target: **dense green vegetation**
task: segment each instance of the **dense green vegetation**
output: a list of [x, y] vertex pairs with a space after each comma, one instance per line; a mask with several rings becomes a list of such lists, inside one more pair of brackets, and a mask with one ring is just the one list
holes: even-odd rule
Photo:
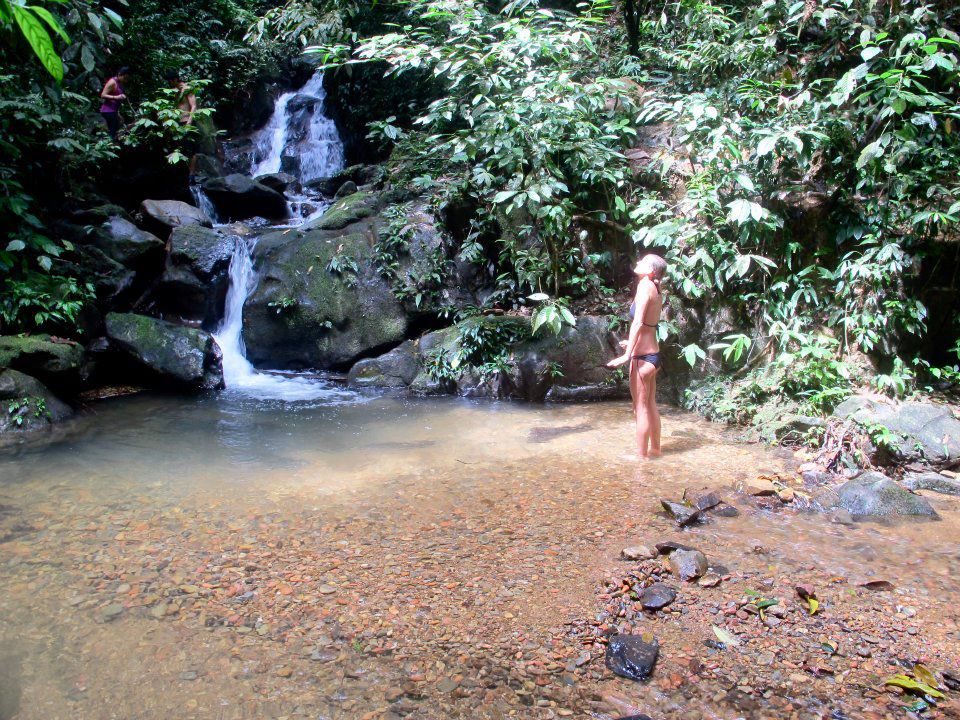
[[[612, 327], [621, 323], [630, 260], [647, 247], [669, 259], [672, 317], [661, 330], [668, 354], [694, 366], [692, 403], [716, 416], [745, 421], [772, 398], [796, 411], [823, 413], [859, 384], [893, 395], [957, 387], [960, 328], [957, 310], [960, 257], [960, 125], [958, 12], [951, 3], [868, 0], [646, 3], [430, 0], [367, 4], [333, 0], [110, 3], [73, 0], [41, 8], [0, 0], [3, 64], [0, 217], [13, 230], [0, 249], [0, 319], [4, 330], [66, 329], [95, 291], [76, 263], [59, 263], [74, 251], [71, 235], [52, 230], [70, 211], [104, 201], [106, 177], [136, 150], [138, 163], [179, 162], [180, 126], [164, 74], [174, 69], [201, 91], [201, 104], [221, 129], [249, 128], [264, 119], [264, 78], [296, 77], [299, 53], [333, 67], [338, 103], [351, 111], [351, 129], [376, 157], [390, 151], [390, 183], [426, 193], [447, 223], [455, 258], [490, 270], [488, 306], [508, 311], [533, 305], [534, 324], [558, 331], [582, 311], [610, 314]], [[465, 308], [444, 307], [442, 290], [447, 254], [414, 279], [394, 276], [407, 239], [401, 210], [394, 210], [378, 247], [378, 265], [403, 300], [445, 317], [464, 317]], [[95, 113], [101, 83], [121, 64], [133, 66], [129, 128], [119, 146], [109, 141]], [[334, 258], [328, 271], [350, 277], [350, 258]]]
[[403, 25], [348, 47], [325, 45], [313, 49], [342, 63], [387, 62], [393, 76], [430, 69], [446, 89], [409, 128], [382, 122], [372, 128], [397, 142], [396, 156], [425, 170], [413, 182], [469, 199], [478, 208], [463, 253], [496, 262], [499, 272], [493, 302], [508, 305], [533, 292], [572, 297], [605, 295], [603, 266], [626, 238], [667, 255], [676, 297], [723, 319], [720, 333], [691, 333], [674, 323], [685, 359], [742, 377], [741, 384], [724, 385], [716, 402], [730, 404], [742, 420], [770, 394], [786, 393], [808, 410], [823, 412], [860, 382], [892, 395], [956, 381], [958, 214], [957, 53], [956, 12], [950, 4], [843, 2], [819, 4], [797, 2], [625, 4], [622, 24], [616, 21], [621, 9], [594, 3], [569, 13], [518, 0], [493, 10], [489, 3], [415, 0]]

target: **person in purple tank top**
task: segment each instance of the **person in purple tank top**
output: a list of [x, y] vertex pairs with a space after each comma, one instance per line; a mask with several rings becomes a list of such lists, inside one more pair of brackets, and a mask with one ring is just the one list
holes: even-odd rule
[[117, 74], [106, 81], [100, 96], [104, 100], [99, 111], [104, 120], [111, 138], [115, 140], [122, 126], [119, 109], [122, 102], [126, 97], [122, 85], [128, 80], [130, 73], [129, 68], [123, 67], [118, 70]]

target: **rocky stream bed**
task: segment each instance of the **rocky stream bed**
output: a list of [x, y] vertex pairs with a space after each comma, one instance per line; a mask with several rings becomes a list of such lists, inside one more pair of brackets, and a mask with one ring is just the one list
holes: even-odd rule
[[[804, 510], [802, 499], [817, 492], [797, 471], [800, 458], [735, 443], [716, 426], [675, 411], [665, 414], [665, 456], [638, 468], [631, 456], [630, 412], [625, 404], [521, 406], [447, 399], [413, 401], [387, 396], [357, 397], [346, 403], [254, 404], [228, 395], [216, 399], [126, 398], [99, 404], [95, 420], [80, 418], [53, 444], [0, 455], [0, 648], [0, 717], [7, 718], [557, 718], [904, 718], [922, 711], [917, 694], [883, 684], [892, 675], [930, 670], [944, 696], [923, 717], [957, 717], [960, 500], [921, 489], [940, 518], [881, 523]], [[614, 675], [604, 659], [617, 634], [659, 643], [659, 655], [648, 679], [637, 682]], [[681, 528], [660, 501], [683, 502], [714, 493], [701, 520]]]

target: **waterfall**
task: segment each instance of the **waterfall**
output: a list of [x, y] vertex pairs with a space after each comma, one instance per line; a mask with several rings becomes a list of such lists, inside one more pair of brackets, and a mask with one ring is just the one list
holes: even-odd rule
[[217, 223], [218, 219], [215, 207], [210, 199], [199, 184], [190, 184], [190, 191], [195, 202], [195, 206], [205, 213], [209, 217], [213, 223]]
[[223, 321], [214, 336], [222, 352], [222, 363], [225, 385], [229, 391], [236, 391], [259, 399], [294, 400], [312, 400], [322, 398], [328, 402], [351, 398], [354, 394], [332, 388], [327, 382], [316, 378], [289, 376], [257, 371], [247, 359], [242, 333], [244, 303], [257, 284], [251, 253], [257, 241], [237, 236], [229, 268], [229, 285], [225, 303], [225, 311]]
[[[269, 123], [253, 137], [254, 152], [249, 173], [253, 176], [283, 171], [295, 176], [303, 184], [318, 178], [329, 177], [343, 168], [345, 163], [344, 148], [333, 121], [324, 114], [323, 74], [318, 70], [303, 87], [280, 95]], [[261, 399], [306, 400], [323, 398], [326, 402], [356, 398], [354, 394], [333, 388], [321, 379], [284, 375], [255, 369], [247, 359], [242, 335], [244, 303], [258, 284], [251, 256], [257, 240], [237, 236], [229, 268], [229, 282], [223, 321], [214, 336], [222, 351], [224, 379], [227, 389]], [[321, 214], [329, 204], [316, 196], [292, 194], [288, 191], [292, 223], [296, 224]], [[214, 217], [204, 204], [210, 202], [199, 187], [194, 193], [198, 205]]]
[[333, 120], [324, 114], [325, 93], [323, 86], [323, 72], [318, 69], [302, 88], [284, 93], [278, 99], [269, 122], [253, 138], [254, 150], [250, 173], [253, 176], [283, 171], [295, 176], [302, 185], [319, 178], [328, 177], [343, 169], [345, 162], [344, 147]]

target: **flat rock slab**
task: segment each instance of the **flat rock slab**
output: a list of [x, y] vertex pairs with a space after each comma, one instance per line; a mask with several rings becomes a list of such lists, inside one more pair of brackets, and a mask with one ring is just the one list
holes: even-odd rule
[[605, 662], [606, 666], [616, 674], [634, 680], [643, 680], [649, 677], [655, 667], [659, 652], [659, 642], [653, 638], [649, 641], [644, 640], [641, 636], [619, 634], [611, 637], [606, 651]]
[[659, 610], [673, 603], [677, 596], [677, 591], [662, 583], [656, 583], [644, 589], [639, 598], [639, 601], [644, 609], [651, 610]]
[[643, 545], [636, 545], [623, 548], [620, 554], [621, 559], [629, 561], [640, 561], [650, 559], [657, 557], [658, 553]]

